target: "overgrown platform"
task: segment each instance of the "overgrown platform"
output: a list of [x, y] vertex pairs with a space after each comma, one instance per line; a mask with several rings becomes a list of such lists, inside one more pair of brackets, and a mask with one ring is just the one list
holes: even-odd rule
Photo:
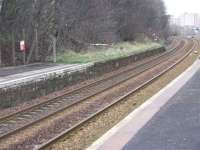
[[152, 56], [165, 51], [165, 47], [161, 47], [153, 50], [144, 52], [129, 56], [115, 59], [111, 60], [98, 62], [94, 63], [90, 63], [78, 65], [65, 65], [45, 64], [41, 65], [41, 64], [29, 66], [13, 68], [6, 68], [0, 70], [0, 108], [11, 107], [16, 105], [22, 102], [31, 100], [41, 96], [47, 95], [48, 94], [62, 89], [67, 86], [75, 84], [86, 80], [95, 78], [100, 76], [106, 73], [119, 69], [119, 68], [130, 64], [147, 57]]

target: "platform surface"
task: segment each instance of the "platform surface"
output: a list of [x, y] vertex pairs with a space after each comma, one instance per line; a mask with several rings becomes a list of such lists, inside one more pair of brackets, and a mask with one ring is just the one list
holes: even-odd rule
[[56, 65], [56, 64], [40, 63], [36, 63], [34, 64], [26, 65], [22, 66], [10, 67], [0, 68], [0, 76], [1, 78], [4, 77], [16, 74], [18, 74], [26, 72], [38, 70], [48, 68], [57, 66]]
[[198, 59], [192, 67], [191, 67], [185, 72], [175, 80], [148, 101], [143, 105], [132, 113], [98, 140], [89, 147], [88, 150], [121, 150], [119, 149], [128, 150], [200, 150], [200, 62]]
[[0, 68], [0, 88], [3, 88], [7, 86], [11, 86], [14, 84], [19, 84], [22, 82], [27, 82], [33, 80], [39, 79], [45, 77], [49, 75], [49, 76], [53, 74], [58, 74], [64, 72], [70, 72], [83, 69], [87, 67], [93, 65], [91, 64], [55, 64], [41, 63], [37, 63], [35, 64], [28, 65], [22, 66], [10, 67], [4, 68]]

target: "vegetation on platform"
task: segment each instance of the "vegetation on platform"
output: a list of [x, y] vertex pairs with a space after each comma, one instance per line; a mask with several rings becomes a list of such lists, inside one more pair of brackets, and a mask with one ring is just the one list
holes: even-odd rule
[[63, 53], [58, 54], [58, 63], [81, 63], [96, 62], [109, 60], [128, 56], [146, 51], [148, 51], [152, 50], [156, 48], [162, 47], [162, 45], [154, 42], [141, 43], [135, 42], [134, 43], [128, 42], [124, 42], [113, 45], [104, 47], [105, 48], [98, 48], [91, 50], [91, 49], [81, 53], [77, 53], [73, 51], [66, 51]]
[[[19, 41], [25, 40], [26, 46], [26, 63], [41, 62], [49, 61], [49, 58], [53, 56], [56, 48], [57, 53], [62, 54], [64, 49], [68, 51], [69, 49], [74, 52], [65, 52], [71, 54], [65, 54], [67, 58], [70, 56], [71, 59], [64, 59], [64, 55], [59, 59], [64, 62], [72, 59], [71, 57], [78, 52], [83, 54], [76, 54], [85, 62], [99, 60], [99, 57], [95, 54], [94, 58], [90, 58], [90, 54], [84, 54], [86, 49], [90, 49], [91, 43], [100, 43], [107, 44], [111, 43], [132, 42], [137, 42], [139, 37], [143, 41], [146, 36], [152, 40], [156, 40], [160, 41], [169, 38], [169, 16], [166, 14], [164, 0], [89, 0], [85, 1], [77, 0], [0, 0], [3, 3], [0, 12], [0, 35], [4, 35], [0, 39], [0, 43], [2, 58], [2, 63], [6, 65], [19, 65], [24, 63], [23, 54], [19, 49]], [[121, 56], [121, 51], [116, 53], [115, 57]], [[99, 54], [106, 60], [107, 56]], [[13, 50], [15, 50], [15, 57], [13, 54]], [[110, 55], [108, 57], [110, 60]]]

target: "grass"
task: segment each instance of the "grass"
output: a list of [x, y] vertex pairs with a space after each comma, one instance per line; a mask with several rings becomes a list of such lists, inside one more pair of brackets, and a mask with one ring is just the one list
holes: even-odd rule
[[93, 50], [88, 50], [87, 52], [81, 53], [76, 53], [72, 51], [67, 51], [63, 53], [58, 54], [57, 59], [59, 64], [60, 63], [65, 63], [69, 64], [74, 63], [81, 63], [97, 62], [109, 60], [118, 58], [123, 57], [129, 56], [131, 55], [140, 53], [145, 51], [149, 51], [162, 46], [161, 44], [151, 42], [143, 43], [138, 43], [122, 42], [124, 43], [119, 43], [115, 45], [110, 46], [106, 48], [97, 48]]

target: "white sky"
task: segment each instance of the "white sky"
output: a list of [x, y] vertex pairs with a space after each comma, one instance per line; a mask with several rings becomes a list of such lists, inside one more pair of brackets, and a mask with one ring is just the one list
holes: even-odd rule
[[185, 12], [199, 13], [200, 15], [200, 0], [162, 0], [164, 1], [167, 8], [167, 10], [168, 14], [177, 16]]

